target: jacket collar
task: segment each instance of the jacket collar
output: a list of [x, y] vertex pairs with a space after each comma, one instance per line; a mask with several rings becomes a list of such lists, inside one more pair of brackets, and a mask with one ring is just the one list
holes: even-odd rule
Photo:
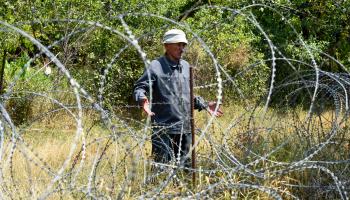
[[177, 69], [180, 70], [182, 69], [181, 60], [179, 60], [179, 63], [177, 63], [168, 58], [167, 55], [164, 55], [164, 58], [168, 66], [173, 70]]

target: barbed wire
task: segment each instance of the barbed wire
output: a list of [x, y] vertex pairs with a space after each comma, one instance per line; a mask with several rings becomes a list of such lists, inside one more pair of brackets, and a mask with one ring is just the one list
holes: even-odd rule
[[[270, 4], [255, 4], [237, 9], [213, 6], [202, 6], [194, 9], [210, 9], [214, 11], [228, 11], [235, 16], [239, 15], [251, 23], [262, 35], [270, 50], [268, 59], [260, 60], [243, 68], [235, 74], [230, 74], [215, 56], [210, 47], [190, 25], [151, 13], [126, 13], [111, 18], [122, 26], [114, 27], [95, 21], [72, 19], [51, 19], [44, 23], [66, 24], [75, 24], [74, 29], [51, 44], [44, 44], [19, 27], [25, 22], [11, 24], [0, 20], [0, 31], [22, 36], [36, 46], [39, 52], [30, 57], [9, 81], [0, 99], [1, 118], [0, 123], [0, 199], [19, 199], [34, 198], [38, 199], [59, 198], [151, 199], [161, 198], [206, 199], [228, 197], [239, 199], [240, 197], [251, 198], [258, 196], [280, 199], [286, 198], [301, 199], [308, 195], [315, 198], [331, 197], [341, 199], [348, 199], [349, 187], [349, 156], [350, 142], [348, 125], [350, 76], [342, 63], [329, 55], [307, 45], [288, 20]], [[195, 87], [195, 92], [214, 88], [217, 102], [222, 103], [225, 90], [235, 90], [245, 103], [242, 107], [222, 104], [226, 109], [237, 109], [231, 114], [229, 110], [222, 119], [197, 113], [196, 122], [197, 139], [187, 156], [188, 158], [195, 147], [198, 153], [198, 168], [194, 169], [182, 166], [179, 159], [175, 159], [168, 163], [156, 163], [150, 154], [150, 139], [158, 132], [152, 132], [152, 128], [170, 128], [168, 127], [152, 125], [150, 119], [130, 114], [130, 109], [140, 113], [140, 107], [133, 103], [127, 104], [117, 103], [111, 106], [105, 103], [108, 77], [117, 61], [121, 59], [122, 53], [131, 48], [135, 49], [146, 70], [150, 63], [150, 52], [138, 41], [171, 26], [180, 27], [192, 35], [191, 41], [197, 41], [212, 63], [208, 64], [215, 73], [212, 78], [216, 82], [198, 83]], [[89, 90], [92, 86], [81, 84], [68, 67], [63, 64], [60, 51], [53, 53], [53, 47], [65, 42], [70, 38], [82, 34], [88, 34], [95, 30], [102, 30], [112, 34], [125, 43], [104, 66], [94, 94]], [[283, 22], [290, 26], [311, 62], [286, 57], [265, 31], [254, 14], [249, 11], [253, 6], [269, 9], [283, 18]], [[242, 91], [237, 79], [267, 63], [270, 63], [269, 85], [260, 101], [251, 103]], [[46, 77], [54, 76], [63, 80], [56, 83], [55, 87], [44, 91], [39, 88], [19, 90], [16, 86], [28, 83], [43, 72], [41, 68], [22, 82], [23, 75], [38, 58], [49, 58], [54, 72]], [[147, 19], [154, 18], [162, 21], [167, 24], [139, 36], [133, 30], [133, 25], [126, 19], [131, 16]], [[36, 107], [40, 111], [30, 116], [26, 123], [17, 123], [15, 117], [18, 111], [14, 102], [22, 101]], [[337, 73], [322, 70], [314, 55], [315, 51], [332, 60], [345, 72]], [[279, 82], [275, 78], [280, 72], [276, 66], [283, 61], [295, 72]], [[199, 179], [197, 186], [192, 187], [190, 175], [194, 171]], [[298, 96], [303, 96], [301, 104], [306, 105], [306, 110], [294, 105]], [[59, 87], [64, 81], [67, 86], [64, 90]], [[304, 70], [299, 70], [295, 65], [302, 65]], [[164, 104], [177, 103], [175, 99]], [[38, 20], [27, 23], [43, 23]], [[311, 195], [308, 189], [312, 189]]]

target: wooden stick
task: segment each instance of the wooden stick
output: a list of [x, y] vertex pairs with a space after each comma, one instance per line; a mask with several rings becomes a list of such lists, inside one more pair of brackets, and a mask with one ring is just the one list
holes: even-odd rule
[[191, 111], [190, 122], [191, 126], [192, 142], [192, 170], [193, 168], [192, 176], [192, 180], [193, 188], [197, 187], [196, 186], [196, 171], [195, 173], [196, 165], [196, 154], [194, 146], [195, 142], [195, 138], [194, 119], [194, 103], [193, 86], [193, 68], [191, 65], [190, 70], [190, 91], [191, 107]]

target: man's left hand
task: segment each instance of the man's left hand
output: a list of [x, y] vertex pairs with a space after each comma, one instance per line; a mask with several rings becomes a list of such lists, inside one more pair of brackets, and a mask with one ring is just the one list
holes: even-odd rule
[[208, 106], [207, 111], [213, 116], [217, 117], [221, 117], [223, 114], [222, 110], [221, 109], [219, 104], [219, 106], [217, 110], [216, 109], [216, 113], [215, 111], [216, 105], [217, 107], [217, 102], [214, 102], [212, 101], [208, 103]]

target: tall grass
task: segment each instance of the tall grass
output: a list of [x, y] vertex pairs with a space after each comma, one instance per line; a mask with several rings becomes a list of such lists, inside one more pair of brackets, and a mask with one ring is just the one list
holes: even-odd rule
[[[196, 113], [197, 139], [201, 139], [196, 149], [197, 155], [197, 184], [193, 187], [191, 179], [191, 172], [186, 172], [171, 163], [163, 166], [164, 171], [157, 171], [151, 157], [150, 132], [141, 127], [124, 126], [129, 122], [116, 117], [112, 121], [114, 128], [106, 127], [98, 118], [98, 113], [86, 109], [83, 120], [84, 128], [82, 137], [78, 141], [77, 148], [66, 169], [47, 196], [49, 199], [108, 198], [114, 199], [119, 197], [124, 199], [147, 198], [151, 197], [164, 198], [202, 198], [227, 199], [235, 198], [244, 199], [262, 199], [279, 198], [292, 199], [296, 197], [303, 199], [308, 198], [321, 199], [341, 197], [337, 187], [345, 194], [349, 172], [346, 161], [349, 155], [349, 141], [348, 126], [344, 125], [337, 132], [331, 141], [327, 141], [333, 127], [331, 110], [305, 121], [307, 114], [303, 109], [281, 114], [273, 110], [263, 113], [261, 108], [247, 110], [239, 106], [232, 105], [224, 108], [226, 114], [221, 118], [215, 119], [204, 133], [209, 117], [205, 112]], [[55, 177], [58, 170], [66, 160], [75, 137], [76, 125], [74, 119], [65, 112], [59, 112], [47, 118], [44, 118], [18, 130], [19, 135], [15, 143], [11, 137], [6, 137], [1, 165], [2, 173], [2, 195], [5, 199], [9, 198], [18, 199], [39, 198]], [[317, 151], [326, 141], [325, 147]]]

